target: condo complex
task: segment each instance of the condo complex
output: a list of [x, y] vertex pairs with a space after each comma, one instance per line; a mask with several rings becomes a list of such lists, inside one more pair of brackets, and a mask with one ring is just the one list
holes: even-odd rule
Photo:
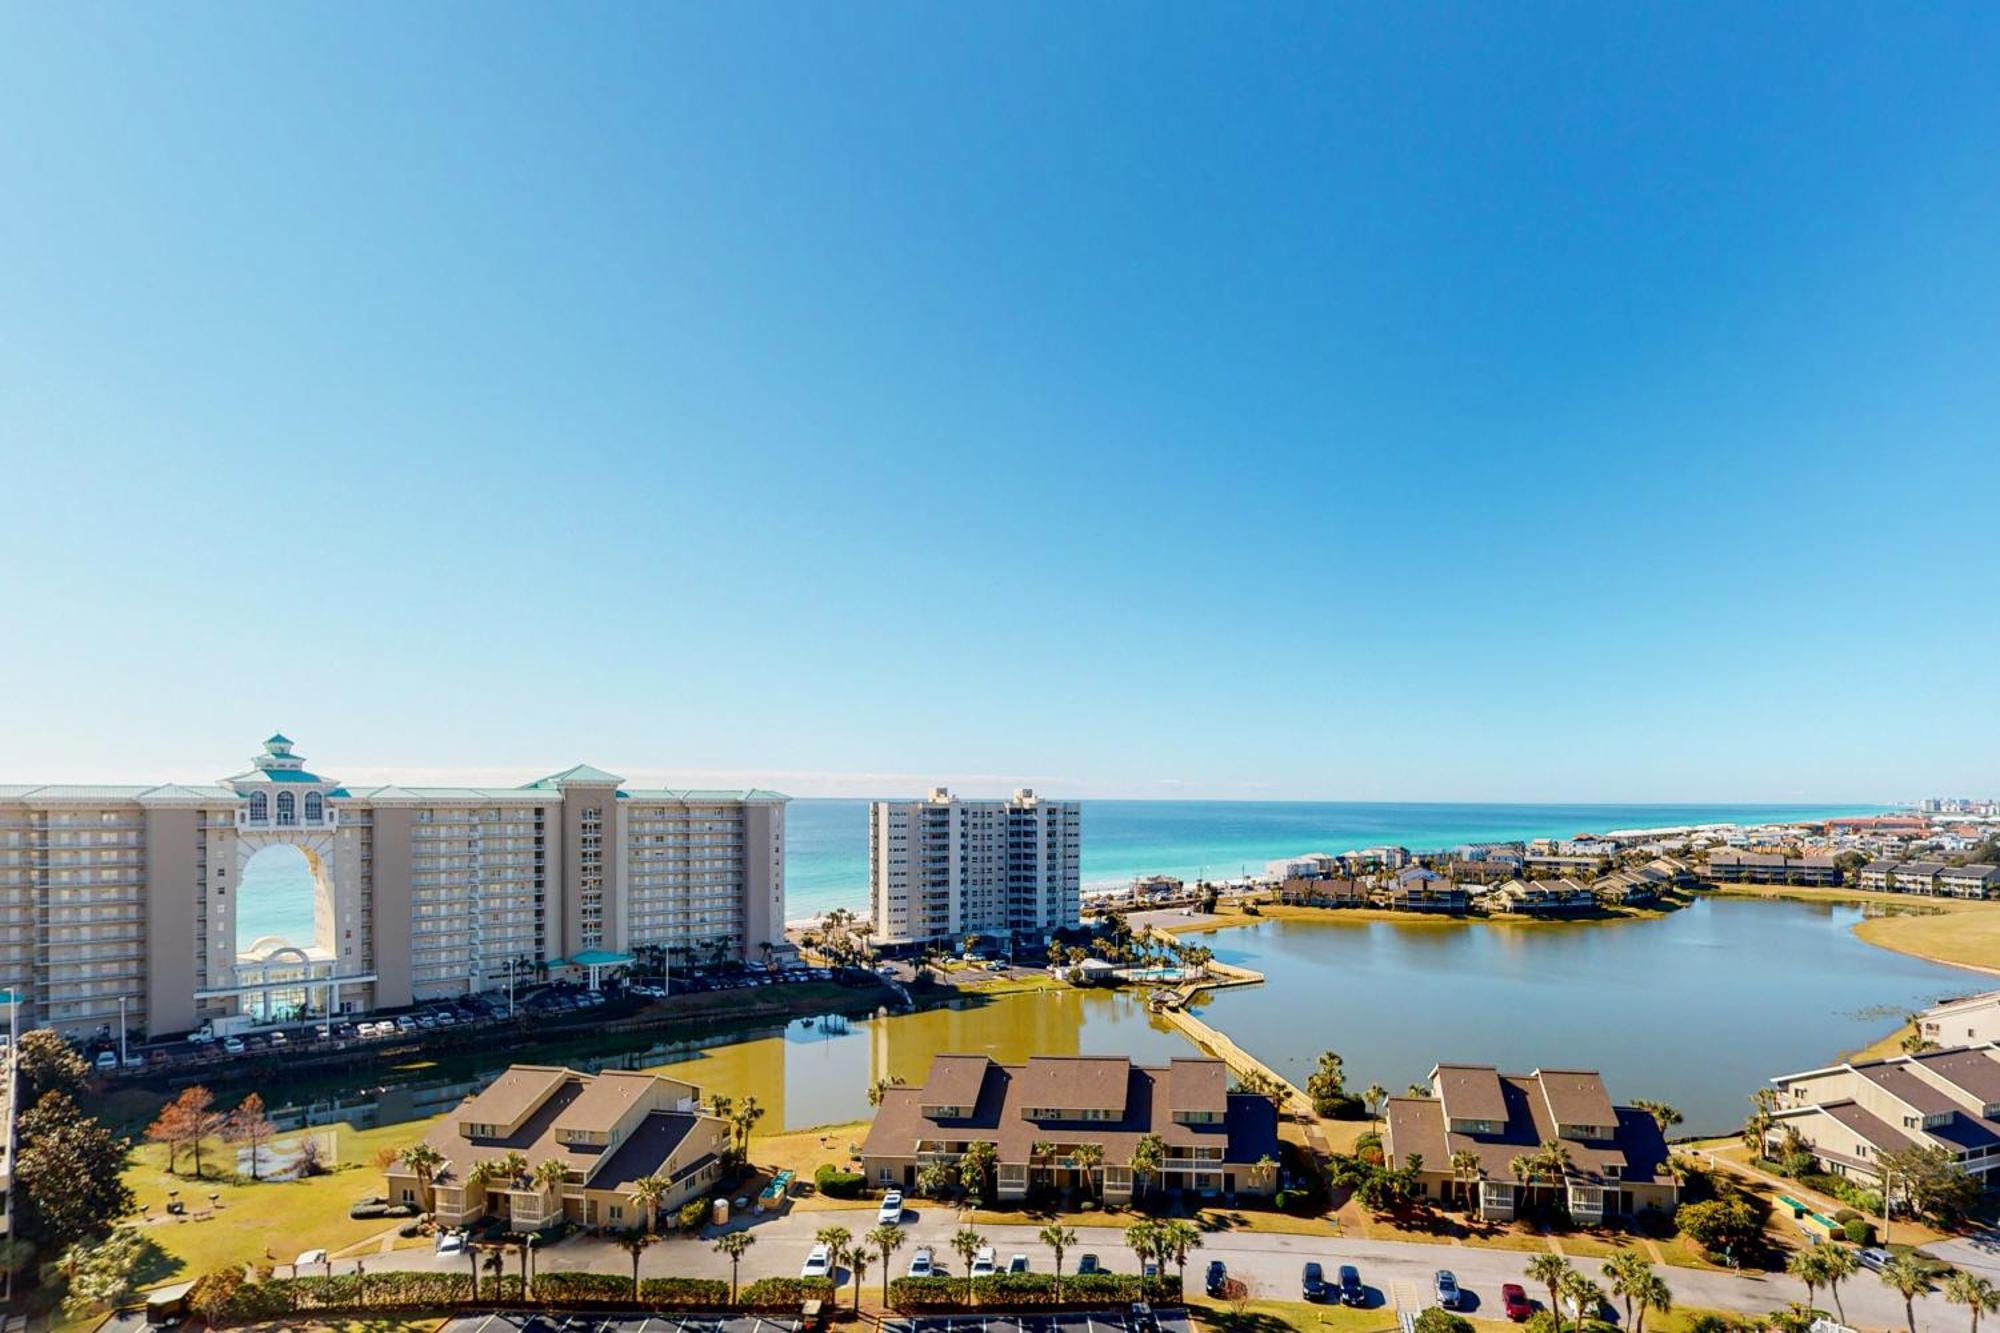
[[982, 934], [1043, 944], [1054, 930], [1077, 927], [1081, 916], [1080, 880], [1081, 812], [1079, 803], [1044, 800], [1025, 788], [1007, 800], [962, 800], [940, 786], [925, 801], [872, 803], [870, 813], [870, 909], [877, 944], [903, 945]]
[[[248, 770], [210, 785], [106, 786], [0, 786], [0, 987], [21, 997], [20, 1027], [50, 1026], [74, 1037], [116, 1023], [157, 1036], [187, 1031], [223, 1015], [349, 1015], [490, 990], [555, 972], [587, 977], [640, 958], [660, 963], [754, 958], [783, 943], [785, 797], [773, 792], [628, 789], [617, 776], [582, 764], [520, 787], [349, 787], [309, 771], [286, 736], [271, 736]], [[252, 857], [279, 845], [302, 851], [312, 873], [313, 939], [242, 938], [237, 926], [239, 887]]]

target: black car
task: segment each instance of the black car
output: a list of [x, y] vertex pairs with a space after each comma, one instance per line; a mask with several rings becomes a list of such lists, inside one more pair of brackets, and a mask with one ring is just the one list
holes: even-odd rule
[[1318, 1302], [1326, 1299], [1328, 1293], [1321, 1264], [1316, 1261], [1306, 1262], [1303, 1268], [1301, 1283], [1302, 1298], [1308, 1302]]
[[1205, 1282], [1205, 1290], [1208, 1296], [1218, 1298], [1224, 1295], [1228, 1284], [1228, 1275], [1226, 1265], [1222, 1260], [1213, 1260], [1207, 1266]]
[[1340, 1303], [1347, 1306], [1359, 1307], [1365, 1304], [1366, 1293], [1357, 1268], [1352, 1265], [1343, 1265], [1338, 1269], [1337, 1282]]

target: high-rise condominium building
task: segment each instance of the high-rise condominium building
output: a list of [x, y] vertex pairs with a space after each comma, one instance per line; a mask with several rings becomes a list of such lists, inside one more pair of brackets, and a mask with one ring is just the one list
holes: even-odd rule
[[1008, 800], [962, 800], [937, 787], [926, 801], [872, 803], [870, 836], [871, 910], [877, 943], [898, 944], [982, 934], [1042, 940], [1052, 931], [1080, 924], [1079, 862], [1082, 822], [1078, 803], [1041, 800], [1025, 788]]
[[[0, 987], [22, 994], [23, 1021], [83, 1034], [120, 1021], [154, 1036], [187, 1031], [216, 1016], [359, 1013], [488, 990], [564, 969], [595, 977], [605, 967], [755, 957], [783, 941], [784, 796], [768, 791], [628, 790], [617, 776], [582, 765], [518, 788], [388, 786], [356, 791], [307, 771], [288, 738], [273, 735], [248, 771], [209, 786], [0, 786]], [[299, 849], [311, 874], [312, 939], [242, 938], [236, 920], [245, 868], [257, 853], [277, 845]]]

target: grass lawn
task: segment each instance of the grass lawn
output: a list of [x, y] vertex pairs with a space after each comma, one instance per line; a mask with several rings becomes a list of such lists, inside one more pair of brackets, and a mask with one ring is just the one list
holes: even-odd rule
[[[425, 1121], [357, 1131], [345, 1124], [337, 1125], [339, 1168], [326, 1175], [301, 1181], [263, 1183], [210, 1177], [199, 1181], [166, 1173], [164, 1147], [149, 1145], [136, 1149], [124, 1177], [140, 1204], [140, 1232], [159, 1247], [163, 1256], [143, 1274], [147, 1285], [190, 1278], [227, 1263], [289, 1262], [304, 1249], [325, 1248], [331, 1252], [395, 1230], [400, 1220], [350, 1220], [347, 1209], [361, 1196], [382, 1193], [383, 1181], [372, 1161], [378, 1150], [401, 1148], [419, 1139], [430, 1125]], [[220, 1144], [204, 1150], [204, 1168], [213, 1173], [220, 1162], [233, 1162], [233, 1150]], [[189, 1209], [185, 1218], [168, 1217], [164, 1208], [174, 1188]], [[194, 1215], [210, 1208], [209, 1192], [219, 1196], [208, 1220], [192, 1221]]]

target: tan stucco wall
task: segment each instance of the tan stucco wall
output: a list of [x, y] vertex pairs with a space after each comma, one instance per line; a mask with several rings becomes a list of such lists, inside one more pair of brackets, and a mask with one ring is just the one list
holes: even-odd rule
[[373, 966], [378, 978], [373, 989], [376, 1008], [408, 1007], [413, 1001], [410, 930], [413, 811], [404, 808], [380, 807], [372, 812], [371, 864], [372, 868], [372, 938]]
[[196, 943], [195, 934], [196, 898], [204, 889], [198, 867], [202, 813], [194, 808], [147, 809], [144, 819], [146, 967], [145, 1026], [149, 1034], [160, 1035], [190, 1031], [195, 1027]]

